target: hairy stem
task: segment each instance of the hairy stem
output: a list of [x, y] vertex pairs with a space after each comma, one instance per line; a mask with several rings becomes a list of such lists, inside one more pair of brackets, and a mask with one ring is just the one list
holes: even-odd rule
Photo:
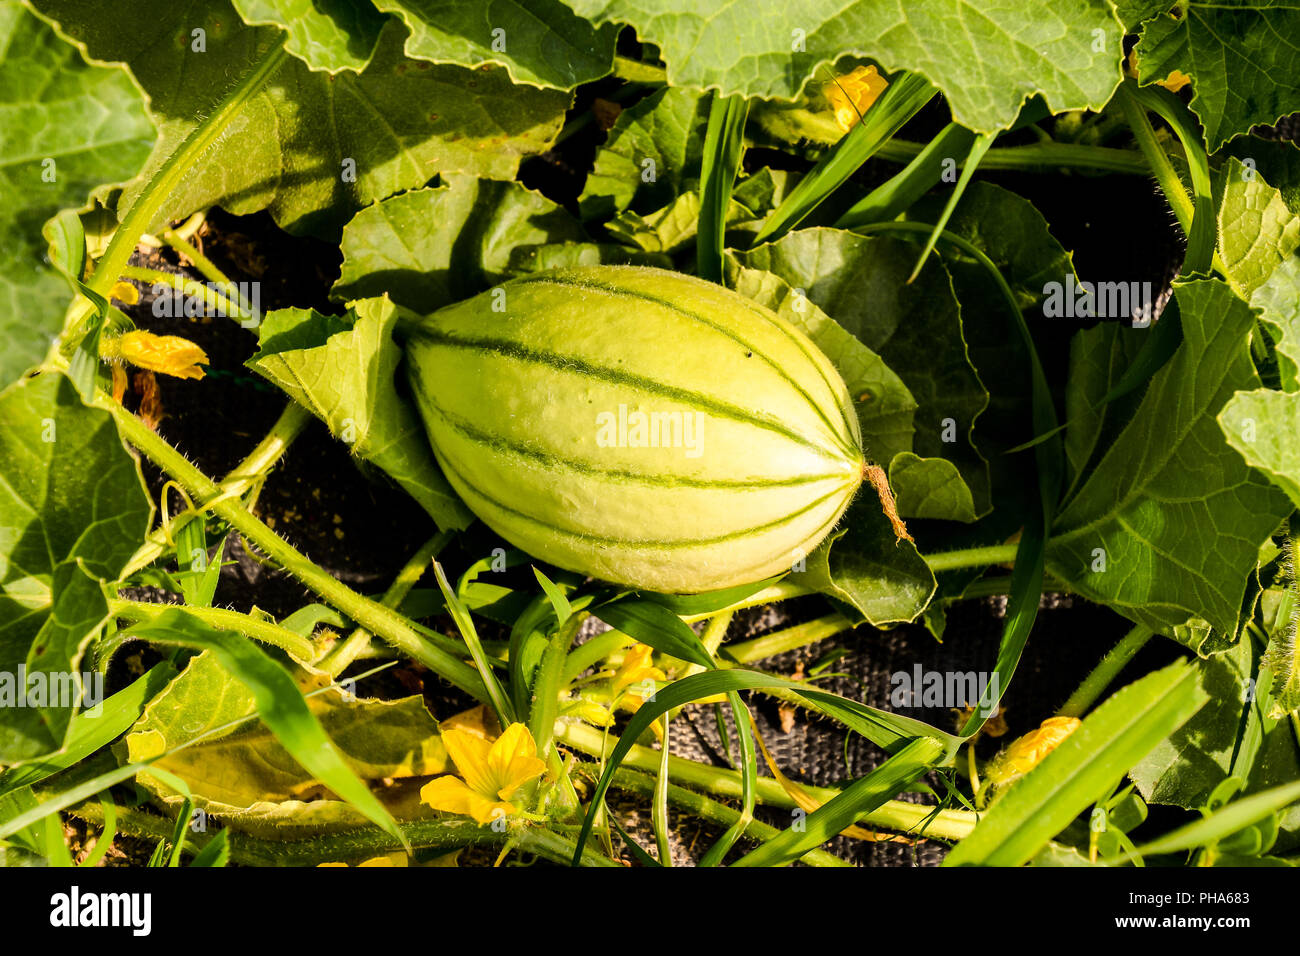
[[1104, 657], [1057, 712], [1057, 716], [1081, 718], [1090, 708], [1123, 669], [1153, 636], [1153, 631], [1141, 624], [1133, 627]]
[[145, 623], [153, 620], [166, 611], [178, 609], [218, 629], [234, 631], [267, 644], [281, 648], [299, 661], [309, 663], [316, 657], [316, 649], [310, 640], [277, 624], [229, 609], [153, 603], [114, 598], [109, 600], [109, 610], [115, 616], [134, 623]]
[[195, 497], [298, 580], [358, 623], [478, 700], [486, 701], [487, 693], [482, 679], [476, 670], [448, 652], [427, 640], [399, 613], [359, 594], [330, 575], [286, 542], [164, 440], [118, 403], [101, 393], [96, 395], [95, 405], [113, 415], [123, 437]]

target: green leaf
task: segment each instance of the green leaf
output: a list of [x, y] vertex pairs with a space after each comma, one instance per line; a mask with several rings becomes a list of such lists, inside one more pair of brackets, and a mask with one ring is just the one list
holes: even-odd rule
[[1233, 801], [1222, 808], [1199, 820], [1178, 829], [1136, 849], [1131, 856], [1148, 856], [1181, 852], [1212, 844], [1265, 818], [1300, 800], [1300, 780]]
[[1159, 631], [1199, 618], [1225, 634], [1236, 635], [1248, 576], [1255, 566], [1259, 547], [1290, 510], [1284, 496], [1253, 474], [1227, 445], [1215, 418], [1234, 391], [1259, 385], [1246, 342], [1254, 321], [1252, 311], [1221, 282], [1203, 279], [1175, 286], [1185, 338], [1171, 360], [1154, 376], [1135, 413], [1073, 497], [1059, 510], [1048, 551], [1048, 568], [1085, 596], [1121, 609], [1126, 615]]
[[1227, 652], [1193, 663], [1200, 685], [1209, 702], [1181, 727], [1158, 744], [1129, 772], [1146, 803], [1171, 805], [1198, 810], [1206, 805], [1211, 794], [1230, 774], [1238, 737], [1240, 717], [1251, 682], [1253, 664], [1249, 641], [1243, 640]]
[[923, 458], [911, 452], [899, 452], [890, 462], [888, 473], [890, 485], [896, 495], [898, 512], [906, 517], [955, 520], [965, 522], [974, 522], [978, 516], [972, 492], [954, 463], [944, 458]]
[[45, 356], [72, 294], [67, 280], [45, 262], [47, 249], [39, 225], [67, 205], [82, 205], [96, 186], [133, 177], [149, 152], [154, 135], [141, 98], [124, 69], [86, 63], [74, 48], [61, 42], [50, 27], [28, 12], [17, 0], [0, 0], [0, 87], [5, 91], [3, 131], [0, 135], [0, 342], [0, 388]]
[[406, 54], [415, 59], [477, 67], [486, 64], [502, 64], [516, 83], [567, 90], [602, 77], [612, 72], [617, 28], [607, 25], [598, 29], [576, 15], [558, 0], [499, 0], [487, 6], [476, 0], [374, 0], [376, 8], [398, 14], [412, 32], [406, 43]]
[[896, 541], [890, 524], [871, 490], [866, 488], [849, 508], [839, 530], [833, 533], [806, 558], [806, 570], [792, 575], [790, 580], [823, 593], [852, 607], [855, 622], [866, 621], [874, 626], [913, 621], [921, 614], [936, 591], [935, 577], [911, 541]]
[[1116, 4], [1117, 12], [1127, 31], [1131, 32], [1145, 20], [1162, 13], [1166, 13], [1171, 8], [1166, 0], [1117, 0]]
[[1280, 392], [1264, 388], [1247, 391], [1239, 391], [1229, 399], [1218, 417], [1219, 425], [1227, 442], [1249, 466], [1260, 473], [1290, 497], [1293, 503], [1300, 508], [1300, 449], [1295, 440], [1300, 423], [1300, 392]]
[[1249, 300], [1281, 263], [1289, 259], [1300, 245], [1300, 216], [1289, 209], [1280, 192], [1268, 184], [1256, 170], [1244, 166], [1233, 156], [1225, 167], [1223, 194], [1218, 214], [1219, 248], [1229, 285], [1243, 298]]
[[711, 669], [717, 666], [713, 658], [696, 633], [672, 611], [660, 604], [638, 598], [624, 598], [613, 602], [593, 608], [592, 614], [613, 628], [657, 650], [687, 662]]
[[[975, 422], [989, 400], [967, 352], [959, 309], [948, 277], [940, 263], [927, 264], [915, 283], [905, 283], [915, 260], [915, 245], [894, 238], [861, 236], [839, 229], [816, 228], [795, 231], [772, 243], [735, 255], [742, 266], [772, 272], [797, 289], [866, 347], [879, 355], [915, 398], [914, 437], [910, 446], [868, 447], [881, 465], [891, 465], [896, 454], [911, 451], [921, 458], [944, 458], [953, 464], [968, 492], [953, 488], [953, 510], [942, 512], [939, 499], [928, 497], [941, 484], [952, 485], [952, 469], [939, 466], [900, 465], [901, 484], [895, 487], [903, 516], [971, 519], [962, 499], [971, 499], [977, 516], [989, 510], [988, 467], [972, 440]], [[883, 396], [868, 387], [871, 398], [858, 409], [865, 416]], [[918, 487], [907, 486], [911, 478], [922, 479]], [[855, 397], [864, 394], [849, 383]]]
[[[20, 671], [44, 675], [48, 706], [5, 706], [6, 719], [0, 723], [0, 763], [16, 763], [60, 749], [83, 687], [79, 671], [86, 646], [109, 615], [100, 582], [116, 578], [148, 529], [153, 511], [136, 462], [125, 450], [108, 413], [85, 407], [71, 382], [61, 374], [47, 373], [17, 382], [0, 393], [0, 671], [14, 684]], [[9, 687], [10, 692], [25, 693], [26, 688]]]
[[358, 3], [350, 0], [230, 0], [243, 21], [250, 25], [273, 25], [287, 30], [286, 49], [313, 69], [333, 74], [346, 70], [357, 72], [365, 68], [373, 55], [380, 32], [386, 20], [369, 2]]
[[[504, 69], [435, 65], [403, 55], [406, 29], [392, 20], [381, 30], [373, 57], [362, 73], [343, 72], [332, 78], [289, 56], [265, 87], [232, 121], [237, 133], [220, 141], [168, 200], [158, 219], [174, 219], [217, 203], [239, 215], [266, 209], [290, 232], [336, 236], [343, 223], [360, 207], [405, 189], [423, 186], [436, 174], [462, 172], [493, 179], [512, 180], [521, 159], [546, 150], [559, 130], [570, 97], [561, 92], [512, 85]], [[148, 179], [203, 116], [208, 115], [229, 89], [231, 77], [246, 75], [280, 37], [279, 27], [246, 27], [225, 0], [213, 0], [196, 9], [162, 0], [121, 0], [107, 18], [96, 0], [34, 0], [37, 8], [94, 60], [125, 63], [150, 100], [150, 112], [161, 132], [153, 154], [119, 201], [122, 209], [132, 202]], [[205, 52], [193, 51], [195, 29], [204, 30]]]
[[141, 715], [147, 703], [162, 690], [175, 674], [175, 669], [168, 663], [159, 663], [134, 682], [111, 696], [93, 709], [79, 713], [72, 718], [63, 748], [38, 760], [18, 764], [0, 773], [0, 794], [37, 783], [84, 760], [128, 730]]
[[828, 80], [827, 65], [851, 53], [873, 58], [889, 71], [905, 69], [920, 73], [938, 86], [949, 100], [954, 119], [978, 133], [1009, 127], [1025, 99], [1041, 91], [1053, 111], [1103, 107], [1119, 80], [1121, 28], [1110, 5], [1099, 0], [1033, 0], [1022, 5], [973, 8], [957, 0], [918, 0], [904, 7], [871, 0], [845, 0], [799, 7], [781, 15], [758, 16], [751, 5], [729, 5], [713, 9], [707, 16], [687, 0], [565, 0], [580, 15], [597, 22], [621, 22], [633, 25], [640, 41], [657, 44], [667, 65], [670, 84], [764, 98], [794, 99], [811, 75]]
[[463, 529], [473, 520], [471, 514], [446, 482], [436, 464], [418, 416], [400, 399], [393, 379], [401, 354], [391, 335], [401, 311], [385, 298], [358, 301], [345, 319], [323, 316], [311, 310], [285, 309], [269, 313], [258, 330], [261, 349], [247, 364], [321, 419], [359, 457], [375, 464], [398, 483], [445, 529]]
[[869, 459], [882, 464], [890, 461], [897, 453], [911, 450], [915, 401], [907, 387], [882, 356], [868, 347], [780, 276], [757, 269], [733, 268], [728, 270], [728, 283], [735, 291], [769, 308], [804, 332], [833, 363], [856, 400], [863, 445]]
[[697, 189], [709, 99], [688, 90], [669, 88], [655, 93], [619, 114], [605, 144], [599, 148], [578, 203], [583, 220], [602, 219], [629, 208], [643, 213], [663, 207], [683, 193]]
[[1123, 689], [1104, 702], [1032, 770], [1016, 781], [981, 819], [973, 831], [945, 858], [944, 865], [1020, 866], [1030, 860], [1036, 852], [1093, 803], [1113, 789], [1128, 768], [1192, 716], [1207, 700], [1192, 670], [1180, 662], [1149, 675]]
[[1293, 256], [1278, 266], [1264, 283], [1256, 289], [1250, 301], [1252, 306], [1260, 310], [1260, 321], [1271, 330], [1276, 342], [1276, 354], [1282, 386], [1285, 391], [1300, 391], [1300, 256]]
[[343, 228], [343, 269], [330, 294], [338, 300], [353, 300], [387, 294], [397, 303], [423, 315], [445, 305], [471, 297], [509, 276], [511, 258], [550, 243], [585, 239], [581, 226], [562, 207], [514, 182], [503, 183], [452, 174], [439, 187], [406, 192], [363, 209]]
[[[330, 739], [288, 671], [247, 638], [208, 627], [180, 609], [169, 609], [148, 623], [133, 625], [131, 634], [144, 640], [208, 650], [223, 670], [238, 680], [250, 692], [256, 711], [276, 739], [313, 780], [321, 782], [369, 820], [406, 844], [388, 811], [349, 766], [337, 744]], [[174, 746], [164, 738], [163, 746], [152, 749], [145, 758], [159, 756]], [[205, 716], [215, 705], [209, 696]], [[154, 769], [170, 774], [161, 764]], [[165, 776], [166, 785], [175, 787]]]
[[1282, 117], [1300, 109], [1300, 47], [1283, 39], [1300, 36], [1300, 11], [1284, 0], [1238, 0], [1226, 4], [1192, 0], [1180, 4], [1181, 16], [1163, 15], [1146, 23], [1136, 50], [1140, 82], [1144, 85], [1165, 80], [1175, 68], [1192, 77], [1194, 93], [1190, 106], [1204, 125], [1210, 152], [1216, 152], [1223, 144], [1257, 124], [1271, 125]]
[[1098, 453], [1109, 445], [1132, 412], [1137, 395], [1130, 401], [1104, 402], [1105, 398], [1120, 381], [1137, 357], [1150, 332], [1146, 329], [1126, 327], [1116, 322], [1104, 322], [1093, 328], [1080, 331], [1071, 339], [1069, 369], [1066, 381], [1066, 419], [1069, 426], [1064, 436], [1063, 445], [1072, 482], [1080, 481]]
[[[237, 830], [284, 838], [293, 833], [309, 834], [316, 827], [334, 829], [361, 824], [365, 818], [336, 799], [310, 799], [315, 781], [261, 720], [257, 720], [255, 695], [226, 671], [211, 652], [205, 652], [192, 659], [184, 671], [151, 703], [125, 739], [127, 754], [132, 762], [156, 759], [153, 765], [174, 773], [188, 784], [196, 806]], [[449, 766], [434, 722], [419, 696], [389, 701], [361, 699], [347, 695], [347, 687], [330, 686], [326, 675], [301, 673], [298, 679], [311, 710], [349, 768], [362, 779], [407, 778], [444, 772]], [[137, 779], [171, 806], [180, 801], [170, 788], [146, 771]]]

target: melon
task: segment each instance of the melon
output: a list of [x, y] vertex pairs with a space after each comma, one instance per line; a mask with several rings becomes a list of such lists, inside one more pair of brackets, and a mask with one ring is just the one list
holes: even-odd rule
[[791, 569], [833, 529], [861, 484], [867, 466], [852, 398], [836, 369], [807, 336], [772, 311], [723, 287], [678, 273], [646, 267], [600, 266], [542, 272], [522, 277], [429, 315], [410, 329], [405, 351], [409, 379], [431, 446], [448, 480], [476, 515], [510, 543], [546, 562], [632, 588], [693, 594], [750, 583]]

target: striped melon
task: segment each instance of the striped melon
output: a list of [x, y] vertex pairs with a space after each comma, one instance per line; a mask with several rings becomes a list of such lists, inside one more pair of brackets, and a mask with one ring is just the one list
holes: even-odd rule
[[857, 419], [846, 386], [831, 363], [805, 335], [771, 311], [719, 285], [653, 268], [601, 266], [536, 273], [437, 312], [412, 329], [406, 348], [410, 379], [431, 444], [447, 477], [475, 514], [512, 544], [553, 564], [627, 586], [666, 592], [698, 592], [749, 583], [789, 569], [832, 529], [862, 481], [865, 465]]

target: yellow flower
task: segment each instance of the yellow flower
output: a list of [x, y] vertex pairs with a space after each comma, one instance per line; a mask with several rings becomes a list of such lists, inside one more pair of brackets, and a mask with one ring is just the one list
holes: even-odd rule
[[1079, 719], [1071, 717], [1051, 717], [1041, 723], [1040, 727], [1024, 735], [1011, 743], [999, 759], [997, 776], [1004, 782], [1029, 772], [1068, 737], [1082, 723]]
[[110, 298], [123, 302], [129, 305], [136, 305], [139, 301], [139, 294], [138, 290], [132, 283], [124, 281], [118, 281], [112, 288], [110, 292]]
[[[409, 860], [405, 852], [396, 852], [391, 854], [368, 859], [356, 865], [358, 867], [409, 867]], [[347, 868], [349, 864], [342, 862], [327, 862], [318, 864], [317, 868], [341, 867]]]
[[613, 693], [616, 695], [627, 687], [648, 680], [666, 680], [666, 673], [652, 664], [653, 647], [637, 642], [627, 650], [622, 663], [617, 670], [613, 679]]
[[509, 800], [524, 785], [542, 775], [546, 769], [545, 761], [537, 757], [536, 745], [527, 727], [520, 722], [509, 726], [495, 742], [467, 731], [444, 727], [441, 736], [446, 751], [458, 770], [460, 777], [448, 775], [435, 778], [421, 789], [421, 800], [435, 810], [467, 815], [481, 823], [490, 823], [501, 813], [512, 816], [517, 810]]
[[[622, 663], [617, 670], [612, 680], [612, 691], [615, 698], [626, 688], [634, 685], [643, 684], [647, 681], [666, 680], [666, 673], [652, 664], [653, 649], [647, 645], [637, 642], [628, 649]], [[623, 697], [622, 704], [628, 710], [635, 713], [644, 702], [643, 695], [630, 693]]]
[[1177, 93], [1191, 82], [1191, 77], [1179, 70], [1175, 69], [1168, 76], [1165, 80], [1159, 81], [1157, 85], [1162, 86], [1172, 92]]
[[824, 86], [823, 92], [834, 110], [837, 123], [846, 132], [853, 127], [888, 86], [888, 81], [879, 75], [874, 65], [857, 67], [849, 73]]
[[102, 348], [103, 356], [110, 359], [119, 359], [141, 368], [181, 378], [202, 379], [205, 373], [199, 366], [208, 364], [209, 360], [203, 349], [189, 340], [178, 336], [161, 336], [145, 331], [132, 331], [104, 342]]
[[[1177, 93], [1191, 82], [1191, 77], [1175, 68], [1163, 81], [1157, 81], [1156, 85], [1162, 86], [1172, 92]], [[1136, 58], [1136, 46], [1129, 54], [1125, 62], [1125, 73], [1136, 80], [1139, 75]]]

